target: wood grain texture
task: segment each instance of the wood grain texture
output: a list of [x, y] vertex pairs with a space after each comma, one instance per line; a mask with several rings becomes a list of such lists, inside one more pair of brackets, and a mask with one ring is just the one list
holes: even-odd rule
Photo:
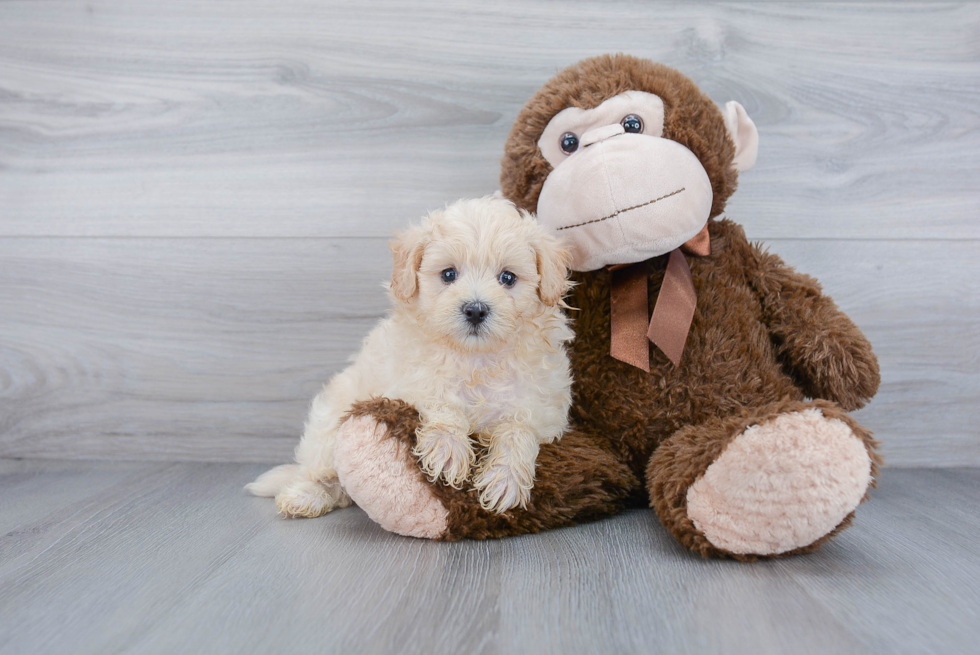
[[7, 284], [0, 291], [0, 305], [6, 309], [0, 321], [5, 338], [0, 348], [0, 456], [72, 456], [120, 459], [146, 458], [269, 461], [289, 456], [304, 422], [306, 405], [324, 382], [344, 364], [388, 305], [381, 284], [390, 257], [384, 242], [304, 240], [41, 240], [20, 240], [0, 257]]
[[[139, 465], [132, 462], [87, 462], [81, 467], [74, 462], [62, 460], [28, 460], [0, 459], [0, 514], [0, 533], [10, 537], [21, 524], [36, 522], [38, 516], [52, 514], [97, 494], [103, 494], [115, 484], [158, 466], [150, 463]], [[6, 557], [10, 552], [4, 551]]]
[[[53, 239], [0, 240], [0, 271], [7, 283], [0, 288], [0, 333], [0, 456], [282, 462], [291, 456], [311, 397], [344, 363], [388, 305], [381, 282], [390, 272], [390, 259], [384, 239]], [[889, 465], [980, 465], [976, 427], [980, 422], [980, 339], [975, 318], [980, 312], [980, 242], [835, 241], [784, 241], [770, 243], [789, 263], [822, 279], [826, 289], [868, 334], [881, 361], [884, 381], [878, 397], [857, 416], [881, 438]], [[963, 272], [949, 280], [945, 268]]]
[[[594, 524], [499, 541], [443, 544], [402, 538], [382, 531], [355, 507], [315, 520], [279, 520], [270, 500], [242, 496], [241, 485], [263, 469], [254, 465], [216, 464], [143, 465], [111, 469], [118, 476], [94, 494], [88, 481], [106, 465], [80, 462], [56, 466], [25, 462], [12, 471], [0, 467], [0, 496], [35, 510], [0, 537], [0, 653], [170, 653], [175, 652], [288, 653], [649, 653], [969, 653], [980, 636], [975, 607], [980, 606], [976, 503], [980, 500], [980, 470], [887, 470], [871, 500], [860, 508], [856, 525], [813, 555], [749, 564], [700, 559], [677, 546], [649, 511], [635, 511]], [[23, 483], [25, 473], [50, 484], [49, 496], [78, 496], [73, 504], [45, 507]]]
[[980, 465], [980, 316], [977, 261], [980, 254], [980, 4], [919, 4], [640, 2], [376, 2], [242, 0], [234, 3], [9, 0], [0, 4], [0, 456], [171, 460], [280, 461], [290, 456], [311, 395], [345, 360], [386, 306], [378, 284], [389, 272], [384, 240], [394, 228], [449, 200], [495, 190], [504, 139], [521, 105], [555, 71], [587, 55], [623, 51], [665, 62], [691, 75], [718, 103], [737, 98], [758, 123], [762, 147], [758, 167], [744, 175], [727, 213], [801, 269], [816, 276], [869, 335], [883, 364], [883, 391], [859, 416], [882, 440], [889, 465]]
[[830, 237], [976, 238], [980, 145], [980, 6], [974, 3], [944, 4], [748, 3], [541, 2], [460, 0], [404, 3], [316, 2], [257, 0], [227, 3], [49, 0], [0, 3], [0, 207], [5, 208], [0, 235], [183, 236], [384, 236], [405, 220], [458, 197], [488, 194], [496, 188], [504, 139], [520, 106], [554, 72], [586, 56], [622, 51], [671, 64], [691, 76], [718, 102], [739, 99], [760, 126], [761, 150], [758, 168], [746, 175], [730, 206], [756, 238]]

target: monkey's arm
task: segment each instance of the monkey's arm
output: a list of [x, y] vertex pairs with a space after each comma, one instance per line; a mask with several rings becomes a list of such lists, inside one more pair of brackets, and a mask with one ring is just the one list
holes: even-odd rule
[[749, 280], [761, 300], [764, 320], [768, 326], [779, 357], [804, 392], [810, 397], [835, 401], [848, 411], [860, 408], [876, 394], [880, 381], [878, 362], [867, 339], [856, 325], [838, 308], [831, 298], [824, 295], [818, 282], [811, 277], [797, 272], [779, 258], [752, 245], [748, 265]]

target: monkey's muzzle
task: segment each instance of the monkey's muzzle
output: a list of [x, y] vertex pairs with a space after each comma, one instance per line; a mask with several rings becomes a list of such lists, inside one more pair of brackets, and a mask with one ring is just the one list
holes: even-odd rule
[[538, 221], [563, 239], [572, 252], [571, 268], [580, 271], [596, 270], [605, 266], [638, 262], [667, 253], [682, 245], [700, 232], [709, 218], [712, 201], [711, 185], [707, 173], [695, 155], [684, 146], [672, 140], [641, 134], [625, 134], [612, 132], [596, 141], [583, 137], [588, 143], [561, 163], [546, 179], [538, 201]]

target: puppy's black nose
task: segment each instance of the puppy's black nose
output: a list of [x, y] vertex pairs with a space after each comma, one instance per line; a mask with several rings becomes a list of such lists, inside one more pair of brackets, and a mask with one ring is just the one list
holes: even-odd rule
[[468, 322], [474, 326], [476, 326], [483, 322], [490, 312], [490, 310], [488, 306], [482, 302], [470, 302], [463, 305], [462, 311]]

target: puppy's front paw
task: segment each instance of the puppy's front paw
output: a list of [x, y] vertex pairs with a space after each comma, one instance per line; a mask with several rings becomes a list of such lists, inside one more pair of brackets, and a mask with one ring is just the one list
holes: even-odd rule
[[525, 467], [514, 466], [502, 460], [485, 462], [474, 481], [474, 486], [480, 491], [479, 498], [481, 506], [486, 510], [498, 513], [502, 513], [518, 505], [525, 509], [530, 497], [530, 492], [533, 485], [533, 471]]
[[473, 448], [467, 435], [456, 434], [447, 430], [423, 428], [418, 433], [417, 444], [413, 451], [426, 475], [434, 482], [441, 477], [449, 485], [458, 489], [465, 483], [475, 459]]

